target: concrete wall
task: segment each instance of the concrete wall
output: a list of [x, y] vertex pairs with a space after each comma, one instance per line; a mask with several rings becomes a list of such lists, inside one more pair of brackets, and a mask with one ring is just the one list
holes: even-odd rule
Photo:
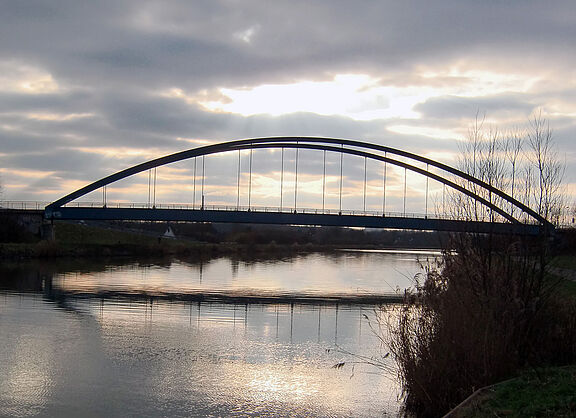
[[44, 212], [41, 210], [6, 209], [5, 209], [0, 209], [0, 220], [4, 220], [6, 222], [13, 222], [19, 226], [22, 230], [35, 236], [50, 239], [52, 232], [49, 230], [51, 226], [45, 222], [43, 216]]

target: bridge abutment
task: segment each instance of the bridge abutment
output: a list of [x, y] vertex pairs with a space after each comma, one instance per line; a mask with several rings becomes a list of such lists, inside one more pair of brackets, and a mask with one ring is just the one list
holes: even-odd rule
[[55, 231], [53, 221], [49, 220], [44, 220], [42, 223], [40, 230], [40, 236], [42, 240], [53, 241], [55, 240]]
[[28, 240], [32, 237], [42, 237], [42, 230], [44, 221], [44, 212], [40, 210], [14, 209], [0, 209], [0, 221], [2, 224], [2, 239], [6, 242], [17, 242], [23, 240]]

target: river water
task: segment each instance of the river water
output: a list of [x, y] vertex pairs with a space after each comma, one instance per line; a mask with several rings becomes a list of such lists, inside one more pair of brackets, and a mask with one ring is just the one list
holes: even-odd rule
[[[377, 305], [365, 303], [367, 296], [397, 295], [410, 286], [423, 261], [436, 255], [424, 252], [371, 252], [343, 251], [332, 254], [315, 254], [252, 260], [221, 257], [210, 260], [65, 260], [20, 264], [4, 263], [0, 269], [0, 416], [387, 416], [398, 414], [400, 391], [394, 377], [394, 366], [374, 331]], [[378, 368], [357, 357], [379, 359], [385, 368]]]

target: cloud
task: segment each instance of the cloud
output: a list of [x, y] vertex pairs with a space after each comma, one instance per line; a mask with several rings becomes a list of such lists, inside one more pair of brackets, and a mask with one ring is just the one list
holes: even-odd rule
[[[576, 11], [572, 1], [538, 2], [479, 2], [448, 0], [418, 4], [410, 2], [352, 2], [340, 0], [328, 4], [299, 1], [275, 2], [273, 7], [251, 0], [238, 3], [218, 0], [185, 1], [125, 0], [62, 0], [57, 2], [31, 1], [3, 2], [0, 18], [0, 160], [4, 170], [35, 169], [57, 174], [52, 185], [66, 178], [95, 179], [143, 160], [195, 146], [202, 141], [213, 142], [241, 138], [283, 135], [325, 136], [363, 139], [423, 154], [448, 154], [457, 150], [453, 137], [466, 130], [468, 121], [480, 111], [504, 123], [522, 121], [537, 108], [549, 109], [551, 121], [559, 125], [558, 138], [562, 146], [573, 149], [573, 98], [576, 87], [571, 77], [576, 60], [571, 41], [576, 38]], [[311, 111], [278, 115], [255, 114], [251, 116], [211, 111], [201, 106], [199, 96], [216, 97], [222, 89], [247, 90], [266, 84], [294, 85], [303, 81], [332, 81], [345, 74], [367, 75], [384, 92], [379, 100], [361, 102], [376, 113], [391, 104], [403, 106], [391, 92], [406, 89], [423, 95], [419, 105], [403, 104], [420, 113], [412, 118], [385, 116], [369, 121], [354, 120], [341, 114], [322, 116]], [[193, 100], [162, 94], [178, 88]], [[262, 169], [273, 170], [278, 161], [271, 158]], [[32, 193], [42, 186], [36, 182], [21, 193]], [[303, 93], [302, 102], [315, 100], [310, 91]], [[317, 174], [319, 167], [312, 162], [304, 167]], [[353, 175], [361, 175], [361, 167], [354, 166]]]
[[[47, 5], [43, 2], [11, 2], [4, 5], [0, 28], [0, 51], [7, 55], [38, 64], [63, 83], [72, 85], [89, 83], [93, 85], [165, 87], [182, 86], [192, 89], [259, 84], [262, 79], [285, 81], [312, 77], [316, 79], [339, 73], [369, 72], [383, 75], [395, 70], [437, 66], [448, 61], [458, 65], [463, 54], [473, 61], [503, 66], [517, 65], [518, 60], [547, 57], [558, 62], [573, 61], [563, 51], [569, 40], [576, 37], [573, 21], [574, 10], [570, 1], [555, 2], [554, 7], [538, 2], [515, 2], [500, 6], [484, 2], [464, 2], [452, 0], [414, 7], [408, 4], [383, 2], [364, 3], [361, 7], [342, 1], [331, 4], [329, 8], [301, 1], [276, 3], [273, 7], [263, 7], [259, 1], [244, 2], [241, 9], [224, 2], [173, 2], [133, 1], [111, 2], [64, 1]], [[257, 25], [258, 29], [250, 38], [250, 43], [239, 41], [237, 34]]]
[[477, 114], [486, 114], [490, 116], [505, 120], [511, 117], [517, 118], [528, 117], [535, 109], [537, 105], [531, 103], [531, 98], [522, 94], [508, 93], [494, 96], [473, 97], [451, 96], [445, 96], [432, 98], [423, 103], [417, 104], [414, 109], [425, 117], [443, 119], [447, 118], [454, 119], [474, 119]]

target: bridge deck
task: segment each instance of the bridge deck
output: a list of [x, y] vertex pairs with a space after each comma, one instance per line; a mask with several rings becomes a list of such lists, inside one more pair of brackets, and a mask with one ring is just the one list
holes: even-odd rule
[[230, 210], [143, 208], [80, 207], [61, 207], [53, 212], [47, 211], [45, 217], [66, 220], [114, 220], [196, 222], [272, 224], [322, 226], [360, 227], [371, 228], [426, 230], [437, 231], [514, 234], [538, 235], [541, 226], [530, 224], [496, 223], [435, 218], [427, 217], [378, 216], [374, 215], [308, 213], [296, 212], [266, 212], [254, 210]]

